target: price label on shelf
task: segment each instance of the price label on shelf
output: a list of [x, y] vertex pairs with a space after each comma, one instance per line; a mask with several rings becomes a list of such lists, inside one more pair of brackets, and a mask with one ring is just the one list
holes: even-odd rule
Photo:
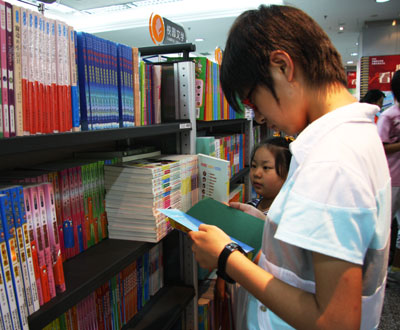
[[181, 123], [179, 127], [181, 129], [191, 129], [192, 127], [191, 123]]

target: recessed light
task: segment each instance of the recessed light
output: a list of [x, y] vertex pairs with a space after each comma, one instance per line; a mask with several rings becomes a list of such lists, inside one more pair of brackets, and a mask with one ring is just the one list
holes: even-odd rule
[[344, 30], [344, 26], [339, 26], [339, 30], [342, 31]]

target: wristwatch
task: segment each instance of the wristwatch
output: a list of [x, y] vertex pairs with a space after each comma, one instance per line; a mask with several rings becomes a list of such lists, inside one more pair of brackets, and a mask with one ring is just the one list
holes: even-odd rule
[[237, 250], [242, 253], [245, 254], [245, 253], [241, 246], [234, 242], [229, 242], [224, 248], [220, 254], [218, 260], [218, 264], [217, 275], [219, 276], [227, 282], [233, 284], [236, 282], [230, 277], [226, 274], [226, 263], [228, 258], [231, 253]]

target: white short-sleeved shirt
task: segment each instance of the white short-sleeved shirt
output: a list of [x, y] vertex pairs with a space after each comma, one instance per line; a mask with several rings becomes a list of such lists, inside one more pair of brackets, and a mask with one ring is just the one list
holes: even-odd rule
[[[373, 120], [378, 107], [367, 104], [353, 103], [330, 112], [309, 125], [290, 146], [293, 155], [287, 180], [271, 206], [264, 229], [262, 251], [259, 265], [281, 280], [309, 292], [315, 292], [315, 286], [312, 259], [313, 251], [363, 266], [362, 329], [373, 329], [378, 327], [384, 296], [389, 241], [391, 182], [385, 154]], [[282, 329], [291, 328], [258, 301], [249, 304], [248, 320], [258, 324], [260, 329]]]

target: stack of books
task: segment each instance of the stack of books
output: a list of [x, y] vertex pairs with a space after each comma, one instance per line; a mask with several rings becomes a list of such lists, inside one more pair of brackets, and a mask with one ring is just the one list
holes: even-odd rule
[[160, 208], [181, 208], [181, 169], [179, 161], [162, 159], [144, 159], [136, 161], [105, 166], [106, 209], [108, 217], [109, 238], [154, 242], [158, 242], [172, 229], [165, 215], [156, 210]]

